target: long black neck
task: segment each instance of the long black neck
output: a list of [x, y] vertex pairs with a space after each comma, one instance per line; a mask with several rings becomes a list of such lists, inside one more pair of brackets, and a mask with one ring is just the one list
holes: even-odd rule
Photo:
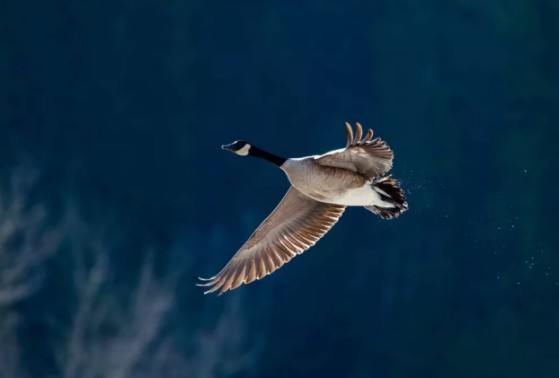
[[251, 145], [251, 147], [249, 151], [249, 155], [252, 156], [258, 157], [266, 160], [278, 166], [278, 167], [282, 165], [287, 159], [273, 154], [271, 153], [254, 146], [255, 145]]

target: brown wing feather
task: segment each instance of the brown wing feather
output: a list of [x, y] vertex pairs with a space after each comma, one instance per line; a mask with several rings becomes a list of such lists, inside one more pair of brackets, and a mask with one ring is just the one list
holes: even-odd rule
[[350, 124], [346, 123], [346, 131], [348, 142], [347, 148], [333, 151], [315, 158], [315, 161], [320, 165], [347, 169], [362, 174], [371, 180], [380, 177], [389, 171], [392, 167], [393, 153], [389, 146], [380, 138], [372, 139], [373, 135], [373, 131], [369, 129], [365, 137], [361, 139], [363, 132], [361, 125], [357, 122], [355, 139]]
[[248, 240], [217, 275], [209, 279], [199, 279], [207, 282], [197, 286], [211, 287], [205, 294], [220, 290], [220, 295], [226, 291], [234, 289], [244, 283], [247, 284], [255, 280], [260, 279], [276, 270], [295, 256], [303, 252], [315, 244], [334, 225], [345, 210], [345, 206], [324, 203], [316, 201], [302, 194], [291, 186], [285, 196], [275, 209], [256, 230]]

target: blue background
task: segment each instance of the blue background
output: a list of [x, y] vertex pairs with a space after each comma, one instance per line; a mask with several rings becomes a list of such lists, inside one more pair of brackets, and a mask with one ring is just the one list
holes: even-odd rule
[[[102, 237], [113, 273], [103, 289], [128, 298], [147, 255], [152, 257], [156, 278], [177, 277], [171, 308], [127, 376], [137, 376], [165, 339], [164, 355], [175, 356], [150, 376], [323, 377], [559, 377], [559, 261], [557, 147], [559, 112], [559, 4], [555, 1], [411, 1], [238, 2], [194, 1], [46, 2], [0, 2], [0, 176], [6, 198], [10, 198], [10, 177], [23, 166], [40, 172], [28, 202], [43, 204], [48, 211], [42, 228], [58, 225], [70, 205], [80, 216], [80, 228], [105, 230]], [[395, 153], [393, 174], [406, 189], [410, 210], [394, 221], [384, 221], [360, 208], [349, 209], [338, 224], [314, 248], [265, 279], [222, 296], [203, 296], [192, 280], [193, 275], [211, 276], [219, 270], [279, 201], [289, 185], [282, 172], [262, 161], [241, 158], [220, 150], [221, 145], [240, 138], [285, 157], [317, 154], [345, 146], [344, 121], [360, 122], [388, 142]], [[0, 307], [0, 316], [17, 315], [14, 340], [1, 342], [17, 345], [20, 376], [61, 377], [68, 362], [58, 358], [57, 350], [65, 348], [81, 294], [72, 285], [72, 244], [63, 242], [43, 264], [40, 286], [22, 300]], [[119, 312], [110, 308], [101, 327], [91, 329], [90, 341], [112, 346], [119, 338]], [[215, 348], [214, 360], [199, 351]]]

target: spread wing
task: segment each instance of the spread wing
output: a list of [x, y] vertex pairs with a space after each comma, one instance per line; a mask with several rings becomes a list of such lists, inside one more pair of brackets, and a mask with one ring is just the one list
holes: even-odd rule
[[362, 126], [358, 123], [356, 125], [356, 134], [354, 139], [352, 128], [346, 121], [347, 144], [346, 148], [333, 151], [315, 158], [316, 162], [321, 165], [346, 169], [362, 174], [371, 180], [383, 175], [389, 171], [392, 167], [393, 153], [387, 144], [379, 138], [372, 139], [374, 133], [370, 128], [365, 136], [362, 140], [363, 132]]
[[345, 210], [345, 206], [324, 203], [316, 201], [302, 194], [293, 187], [290, 187], [283, 199], [274, 210], [255, 231], [248, 240], [217, 275], [208, 279], [198, 278], [202, 281], [208, 281], [197, 286], [211, 287], [205, 294], [220, 290], [220, 295], [226, 291], [234, 289], [244, 283], [247, 284], [255, 280], [260, 279], [276, 270], [295, 256], [310, 248], [334, 225]]

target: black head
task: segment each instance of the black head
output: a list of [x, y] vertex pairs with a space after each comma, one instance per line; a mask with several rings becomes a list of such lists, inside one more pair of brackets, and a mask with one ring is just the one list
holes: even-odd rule
[[227, 145], [222, 145], [222, 149], [224, 149], [232, 152], [242, 156], [246, 156], [250, 154], [249, 153], [251, 146], [248, 142], [241, 140], [239, 140]]

